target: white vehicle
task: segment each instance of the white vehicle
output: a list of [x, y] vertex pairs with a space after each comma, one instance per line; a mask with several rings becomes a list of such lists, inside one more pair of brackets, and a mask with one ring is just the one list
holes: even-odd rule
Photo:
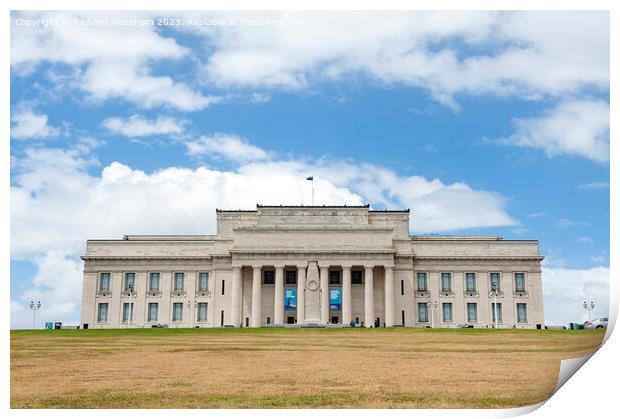
[[607, 328], [608, 324], [608, 318], [599, 318], [601, 319], [596, 319], [591, 322], [587, 322], [584, 324], [584, 328], [587, 329], [596, 329]]

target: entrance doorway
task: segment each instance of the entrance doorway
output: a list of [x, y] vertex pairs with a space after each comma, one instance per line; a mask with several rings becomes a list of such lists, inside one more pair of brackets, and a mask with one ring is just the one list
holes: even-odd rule
[[287, 324], [294, 324], [295, 322], [295, 318], [292, 316], [288, 316], [287, 319]]
[[339, 317], [337, 316], [332, 316], [331, 319], [331, 323], [334, 324], [338, 324], [339, 322]]

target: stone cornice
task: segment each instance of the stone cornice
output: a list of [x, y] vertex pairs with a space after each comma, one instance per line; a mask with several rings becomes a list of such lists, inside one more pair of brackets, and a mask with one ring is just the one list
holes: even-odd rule
[[454, 260], [463, 261], [482, 260], [487, 261], [504, 260], [513, 261], [517, 260], [528, 261], [541, 261], [545, 258], [542, 256], [484, 256], [477, 255], [473, 256], [414, 256], [415, 261], [443, 261], [441, 260], [450, 261], [456, 261]]
[[364, 254], [394, 254], [397, 252], [393, 249], [280, 249], [273, 249], [258, 248], [254, 249], [232, 249], [230, 252], [231, 255], [284, 255], [288, 254], [301, 255], [308, 254], [312, 255], [321, 254], [334, 254], [341, 255]]

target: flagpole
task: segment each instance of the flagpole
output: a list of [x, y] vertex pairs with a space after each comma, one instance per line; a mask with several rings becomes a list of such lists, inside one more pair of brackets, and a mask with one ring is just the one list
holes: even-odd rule
[[314, 180], [312, 177], [312, 206], [314, 206]]

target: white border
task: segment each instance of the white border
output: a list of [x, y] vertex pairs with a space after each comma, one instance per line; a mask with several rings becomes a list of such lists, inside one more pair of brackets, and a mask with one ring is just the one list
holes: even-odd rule
[[[617, 333], [609, 335], [618, 313], [617, 281], [611, 280], [610, 327], [606, 344], [554, 396], [536, 410], [536, 406], [517, 409], [483, 410], [407, 410], [373, 411], [347, 410], [327, 411], [305, 410], [213, 410], [208, 413], [210, 417], [235, 417], [246, 414], [261, 417], [281, 417], [293, 415], [301, 418], [319, 415], [335, 415], [347, 417], [381, 414], [396, 417], [450, 417], [456, 415], [463, 417], [499, 417], [519, 415], [533, 410], [531, 417], [607, 417], [618, 404], [617, 391], [611, 380], [619, 376], [620, 370], [618, 360], [619, 346]], [[9, 264], [10, 252], [9, 235], [10, 223], [9, 180], [10, 156], [9, 152], [10, 116], [8, 97], [10, 78], [8, 60], [10, 53], [9, 26], [10, 10], [59, 10], [139, 10], [147, 8], [157, 10], [348, 10], [352, 5], [326, 0], [302, 1], [262, 0], [260, 5], [248, 0], [230, 0], [225, 2], [180, 0], [174, 1], [152, 0], [147, 3], [125, 0], [96, 0], [87, 2], [72, 0], [57, 0], [53, 2], [42, 0], [8, 0], [3, 2], [5, 24], [2, 29], [3, 64], [0, 68], [0, 75], [3, 82], [0, 124], [4, 139], [0, 153], [0, 164], [2, 168], [0, 196], [2, 216], [2, 229], [5, 238], [0, 246], [1, 258], [0, 273], [3, 278], [5, 302], [3, 306], [5, 323], [8, 329], [10, 313]], [[381, 1], [359, 0], [354, 3], [358, 10], [558, 10], [611, 10], [611, 85], [611, 115], [618, 115], [615, 97], [618, 69], [617, 63], [618, 49], [618, 2], [603, 0], [578, 1], [520, 0], [493, 1], [483, 0], [465, 2], [453, 0], [419, 2], [387, 0]], [[617, 188], [618, 170], [616, 165], [618, 158], [616, 122], [611, 118], [611, 171], [610, 182], [611, 203], [610, 214], [618, 214]], [[205, 412], [188, 410], [114, 410], [114, 415], [170, 417], [170, 415], [188, 417], [204, 416]], [[5, 331], [3, 348], [4, 362], [2, 408], [8, 409], [10, 397], [10, 380], [9, 335]], [[61, 414], [68, 417], [81, 417], [85, 412], [77, 410], [10, 410], [9, 414], [21, 417], [56, 415]], [[615, 237], [612, 233], [610, 247], [611, 279], [617, 276], [618, 249]], [[96, 417], [106, 417], [113, 413], [108, 410], [91, 410], [87, 414]], [[612, 232], [618, 232], [617, 218], [612, 216], [610, 222]]]

